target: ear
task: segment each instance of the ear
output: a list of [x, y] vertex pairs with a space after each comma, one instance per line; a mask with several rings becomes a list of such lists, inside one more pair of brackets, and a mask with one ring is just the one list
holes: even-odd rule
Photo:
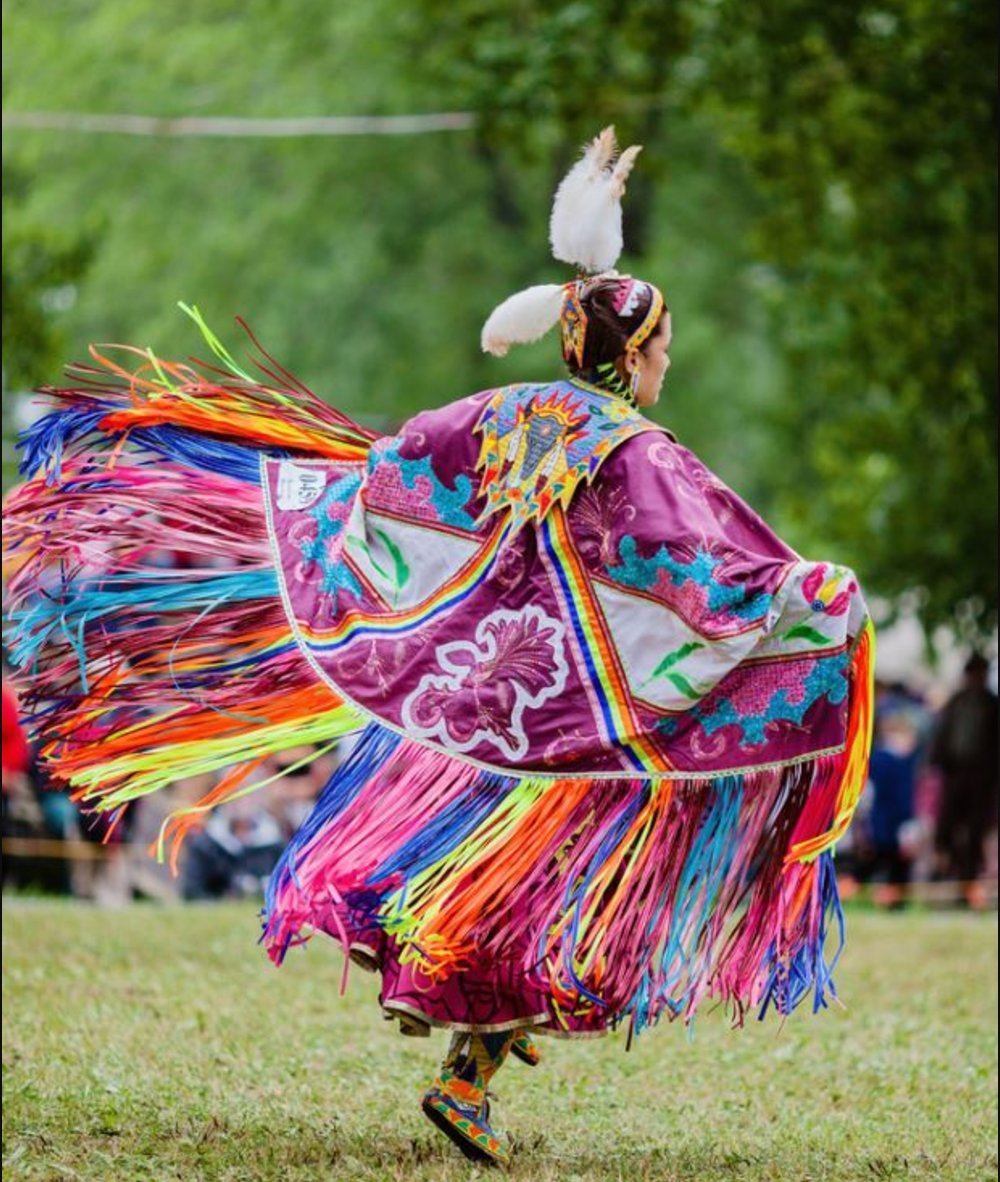
[[629, 349], [624, 355], [624, 368], [627, 374], [631, 375], [640, 366], [640, 355], [638, 349]]

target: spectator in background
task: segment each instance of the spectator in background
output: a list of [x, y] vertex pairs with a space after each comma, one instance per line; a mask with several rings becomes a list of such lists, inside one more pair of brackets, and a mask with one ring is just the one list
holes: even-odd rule
[[[30, 788], [29, 776], [30, 754], [28, 744], [20, 724], [16, 697], [5, 679], [2, 685], [2, 754], [2, 830], [4, 838], [26, 836], [30, 831], [31, 822], [41, 822]], [[6, 885], [9, 869], [8, 859], [3, 859], [3, 880]]]
[[280, 777], [262, 796], [262, 801], [280, 826], [288, 841], [305, 820], [339, 760], [339, 752], [316, 756], [314, 747], [304, 745], [286, 750], [271, 759], [266, 766], [267, 774]]
[[963, 684], [944, 706], [932, 739], [929, 760], [939, 770], [942, 781], [942, 793], [935, 835], [935, 846], [940, 876], [961, 882], [966, 901], [975, 906], [979, 900], [978, 877], [982, 868], [985, 838], [997, 821], [998, 762], [998, 699], [987, 686], [988, 662], [981, 654], [973, 653], [965, 664]]
[[53, 842], [65, 840], [77, 813], [67, 794], [43, 791], [42, 775], [20, 721], [16, 695], [7, 680], [6, 656], [3, 663], [2, 703], [2, 746], [1, 750], [3, 807], [2, 828], [3, 838], [16, 848], [6, 850], [2, 865], [3, 886], [29, 886], [64, 894], [70, 889], [69, 865], [64, 857], [52, 854]]
[[182, 863], [182, 892], [185, 899], [199, 900], [262, 895], [267, 878], [289, 839], [311, 810], [334, 765], [331, 755], [317, 754], [311, 745], [287, 749], [267, 762], [258, 774], [266, 778], [277, 777], [273, 783], [263, 788], [251, 798], [233, 802], [213, 811], [202, 830], [189, 840]]
[[905, 712], [893, 711], [877, 717], [869, 770], [869, 778], [872, 797], [869, 819], [871, 844], [868, 864], [864, 869], [864, 876], [875, 880], [875, 901], [883, 905], [894, 908], [902, 906], [910, 877], [913, 852], [907, 838], [913, 820], [915, 775], [919, 751], [918, 737]]
[[267, 810], [258, 806], [246, 810], [235, 804], [213, 811], [203, 829], [189, 840], [187, 853], [182, 865], [182, 895], [188, 901], [261, 896], [268, 876], [284, 848], [286, 840], [279, 825]]
[[0, 762], [2, 762], [2, 788], [5, 802], [9, 791], [13, 792], [21, 781], [27, 777], [30, 761], [30, 753], [28, 743], [20, 724], [17, 701], [13, 691], [4, 679], [2, 686], [2, 747], [0, 747]]

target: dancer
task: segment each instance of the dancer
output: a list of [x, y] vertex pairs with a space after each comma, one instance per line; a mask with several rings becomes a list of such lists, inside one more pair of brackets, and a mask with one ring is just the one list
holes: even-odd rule
[[[825, 944], [830, 919], [841, 922], [830, 851], [847, 827], [865, 778], [871, 723], [872, 630], [855, 577], [844, 567], [802, 560], [692, 454], [641, 412], [658, 398], [668, 360], [672, 321], [657, 286], [613, 271], [622, 248], [620, 199], [639, 148], [618, 154], [610, 128], [593, 141], [557, 191], [550, 225], [554, 257], [576, 267], [576, 278], [512, 295], [486, 320], [482, 345], [493, 354], [559, 326], [568, 376], [545, 384], [504, 386], [416, 416], [396, 435], [377, 437], [320, 402], [263, 351], [251, 376], [202, 324], [219, 365], [172, 364], [136, 349], [100, 351], [25, 438], [28, 479], [8, 503], [8, 543], [27, 557], [11, 589], [15, 649], [46, 759], [87, 805], [118, 816], [127, 803], [178, 778], [229, 769], [202, 802], [170, 820], [161, 836], [170, 852], [209, 809], [249, 789], [244, 778], [275, 751], [311, 743], [319, 754], [350, 732], [362, 732], [273, 872], [264, 907], [265, 942], [275, 962], [317, 930], [335, 938], [352, 961], [381, 973], [381, 1005], [409, 1035], [451, 1029], [450, 1050], [423, 1101], [424, 1112], [471, 1157], [507, 1162], [511, 1145], [490, 1123], [488, 1085], [511, 1052], [536, 1063], [535, 1031], [587, 1037], [624, 1023], [633, 1037], [663, 1017], [689, 1020], [705, 998], [725, 1003], [738, 1024], [749, 1010], [788, 1012], [809, 993], [818, 1009], [833, 992]], [[182, 571], [156, 564], [163, 549], [191, 556]]]

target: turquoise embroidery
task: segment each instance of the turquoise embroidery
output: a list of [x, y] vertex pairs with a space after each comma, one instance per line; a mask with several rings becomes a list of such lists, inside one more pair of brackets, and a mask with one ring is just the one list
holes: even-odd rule
[[801, 684], [801, 700], [793, 703], [788, 700], [790, 687], [784, 686], [773, 694], [764, 711], [758, 714], [740, 714], [730, 698], [722, 698], [707, 712], [700, 705], [691, 710], [709, 736], [726, 725], [737, 725], [742, 729], [741, 746], [753, 746], [766, 742], [766, 725], [777, 722], [785, 722], [801, 726], [809, 709], [821, 698], [826, 697], [832, 706], [840, 705], [845, 699], [848, 691], [848, 662], [846, 653], [842, 653], [816, 660]]
[[303, 560], [308, 563], [315, 562], [322, 571], [321, 593], [334, 596], [335, 604], [339, 592], [344, 591], [359, 598], [362, 593], [362, 588], [346, 564], [339, 560], [330, 560], [330, 544], [340, 536], [347, 522], [332, 517], [330, 511], [333, 506], [339, 504], [348, 505], [355, 495], [362, 482], [360, 474], [352, 472], [331, 483], [317, 503], [308, 509], [308, 514], [316, 523], [316, 536], [300, 543]]
[[428, 482], [430, 487], [430, 504], [441, 523], [465, 530], [473, 530], [477, 527], [474, 519], [465, 509], [473, 495], [473, 482], [468, 476], [458, 475], [455, 482], [455, 489], [451, 489], [440, 480], [434, 470], [428, 455], [415, 460], [402, 458], [399, 453], [400, 448], [405, 440], [405, 435], [391, 441], [385, 446], [375, 445], [369, 456], [369, 469], [373, 470], [376, 465], [390, 464], [398, 468], [403, 485], [407, 490], [421, 492], [417, 487], [417, 482], [422, 479]]
[[707, 609], [710, 613], [731, 615], [745, 621], [755, 621], [765, 617], [773, 597], [769, 592], [760, 591], [748, 596], [747, 588], [737, 585], [726, 585], [716, 580], [715, 571], [724, 563], [722, 559], [700, 549], [689, 563], [674, 559], [664, 544], [651, 559], [638, 555], [635, 537], [626, 534], [621, 541], [619, 551], [621, 561], [619, 565], [605, 565], [606, 572], [616, 583], [640, 590], [648, 590], [656, 585], [661, 571], [667, 571], [675, 588], [692, 581], [707, 592]]

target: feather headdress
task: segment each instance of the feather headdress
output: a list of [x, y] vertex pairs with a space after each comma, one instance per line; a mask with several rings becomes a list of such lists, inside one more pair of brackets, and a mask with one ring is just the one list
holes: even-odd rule
[[506, 355], [511, 344], [528, 343], [541, 338], [557, 324], [560, 318], [565, 292], [564, 285], [546, 284], [529, 287], [512, 295], [495, 308], [483, 326], [481, 340], [483, 351], [499, 357]]
[[591, 274], [608, 271], [615, 266], [623, 249], [621, 197], [641, 147], [634, 144], [619, 155], [614, 129], [609, 125], [587, 146], [582, 157], [564, 179], [556, 192], [550, 220], [550, 240], [553, 256]]
[[[562, 181], [555, 195], [550, 221], [550, 242], [554, 258], [575, 265], [582, 273], [593, 274], [611, 271], [623, 250], [621, 198], [641, 145], [630, 146], [619, 154], [613, 126], [608, 126], [587, 145], [581, 158]], [[559, 322], [568, 285], [535, 285], [511, 296], [494, 309], [484, 325], [481, 338], [483, 350], [496, 356], [505, 356], [511, 344], [528, 343], [539, 339]]]

